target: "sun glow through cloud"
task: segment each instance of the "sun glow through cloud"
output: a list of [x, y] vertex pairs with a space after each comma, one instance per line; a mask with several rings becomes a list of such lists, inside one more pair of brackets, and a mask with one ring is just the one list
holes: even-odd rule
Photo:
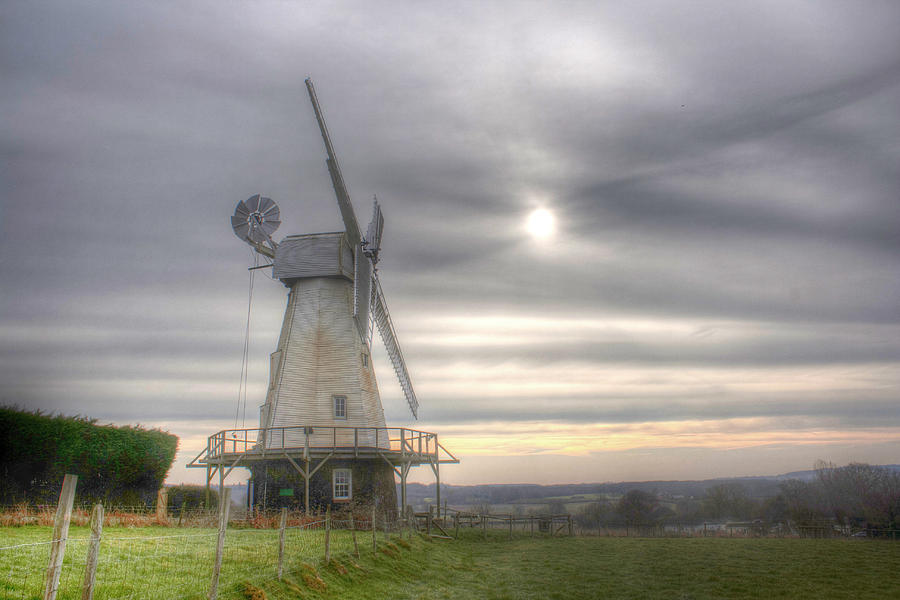
[[553, 236], [556, 230], [556, 219], [552, 212], [546, 209], [541, 208], [533, 211], [529, 214], [526, 223], [526, 231], [533, 237], [539, 239], [547, 239]]

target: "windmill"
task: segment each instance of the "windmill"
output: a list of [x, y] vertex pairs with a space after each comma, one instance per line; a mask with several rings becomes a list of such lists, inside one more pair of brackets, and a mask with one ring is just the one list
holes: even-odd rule
[[412, 415], [417, 418], [418, 403], [378, 277], [377, 267], [385, 221], [376, 198], [365, 236], [360, 229], [311, 80], [305, 82], [326, 150], [326, 161], [345, 231], [290, 235], [278, 242], [271, 238], [281, 223], [279, 206], [260, 193], [238, 203], [231, 221], [234, 234], [270, 261], [273, 276], [290, 289], [277, 349], [270, 356], [268, 389], [259, 414], [259, 430], [234, 430], [212, 435], [206, 453], [193, 462], [207, 467], [207, 482], [212, 469], [219, 469], [221, 486], [226, 468], [251, 467], [251, 502], [259, 506], [300, 504], [295, 483], [303, 482], [305, 507], [352, 500], [372, 500], [393, 508], [396, 504], [394, 473], [400, 475], [404, 502], [406, 474], [412, 465], [430, 463], [436, 474], [439, 462], [458, 462], [441, 458], [436, 434], [405, 429], [387, 428], [371, 358], [373, 331], [377, 328]]

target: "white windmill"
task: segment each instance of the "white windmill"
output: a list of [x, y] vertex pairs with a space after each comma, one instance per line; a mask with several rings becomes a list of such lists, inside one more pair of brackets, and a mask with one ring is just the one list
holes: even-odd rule
[[458, 461], [438, 444], [436, 434], [400, 428], [387, 428], [371, 359], [372, 333], [376, 325], [413, 416], [417, 417], [418, 403], [378, 279], [377, 270], [384, 220], [377, 199], [365, 237], [361, 233], [311, 80], [305, 82], [326, 149], [327, 163], [345, 231], [288, 236], [276, 244], [272, 236], [280, 224], [280, 210], [273, 200], [258, 194], [238, 203], [231, 224], [236, 235], [270, 260], [274, 276], [290, 289], [277, 349], [271, 354], [268, 391], [261, 409], [259, 430], [230, 430], [211, 436], [207, 451], [193, 463], [207, 468], [208, 482], [216, 468], [222, 480], [235, 465], [251, 467], [253, 488], [250, 501], [258, 505], [299, 504], [293, 483], [302, 478], [305, 488], [304, 505], [372, 498], [392, 508], [396, 503], [394, 473], [400, 475], [404, 504], [406, 475], [412, 465], [429, 463], [439, 481], [438, 463]]

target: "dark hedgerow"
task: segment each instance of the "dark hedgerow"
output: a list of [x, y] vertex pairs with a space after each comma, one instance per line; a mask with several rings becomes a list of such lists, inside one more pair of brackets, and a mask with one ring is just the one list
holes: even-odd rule
[[[174, 511], [197, 509], [207, 507], [206, 500], [207, 491], [206, 487], [202, 485], [182, 484], [168, 487], [167, 488], [167, 503], [169, 508]], [[208, 508], [217, 508], [218, 504], [218, 491], [214, 488], [209, 490], [209, 504]]]
[[126, 426], [98, 425], [95, 419], [46, 414], [0, 406], [0, 504], [23, 502], [38, 504], [56, 502], [63, 477], [68, 472], [79, 476], [76, 497], [79, 503], [102, 501], [106, 505], [151, 505], [174, 459], [178, 443], [178, 436], [156, 429], [146, 429], [140, 426]]

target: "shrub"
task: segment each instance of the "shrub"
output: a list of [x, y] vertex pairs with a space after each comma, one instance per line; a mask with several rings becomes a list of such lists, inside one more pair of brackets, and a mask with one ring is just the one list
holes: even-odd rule
[[201, 485], [182, 484], [173, 486], [167, 488], [168, 506], [172, 511], [179, 511], [183, 506], [187, 510], [202, 508], [208, 508], [212, 509], [218, 507], [218, 491], [215, 489], [210, 489], [210, 506], [206, 507], [206, 487]]
[[70, 473], [78, 475], [77, 500], [83, 503], [101, 501], [107, 505], [151, 505], [174, 459], [178, 437], [160, 430], [131, 426], [98, 425], [93, 418], [44, 415], [39, 411], [30, 412], [8, 407], [0, 407], [0, 447], [3, 451], [0, 461], [0, 503], [10, 504], [18, 502], [53, 503], [58, 497], [64, 475]]

